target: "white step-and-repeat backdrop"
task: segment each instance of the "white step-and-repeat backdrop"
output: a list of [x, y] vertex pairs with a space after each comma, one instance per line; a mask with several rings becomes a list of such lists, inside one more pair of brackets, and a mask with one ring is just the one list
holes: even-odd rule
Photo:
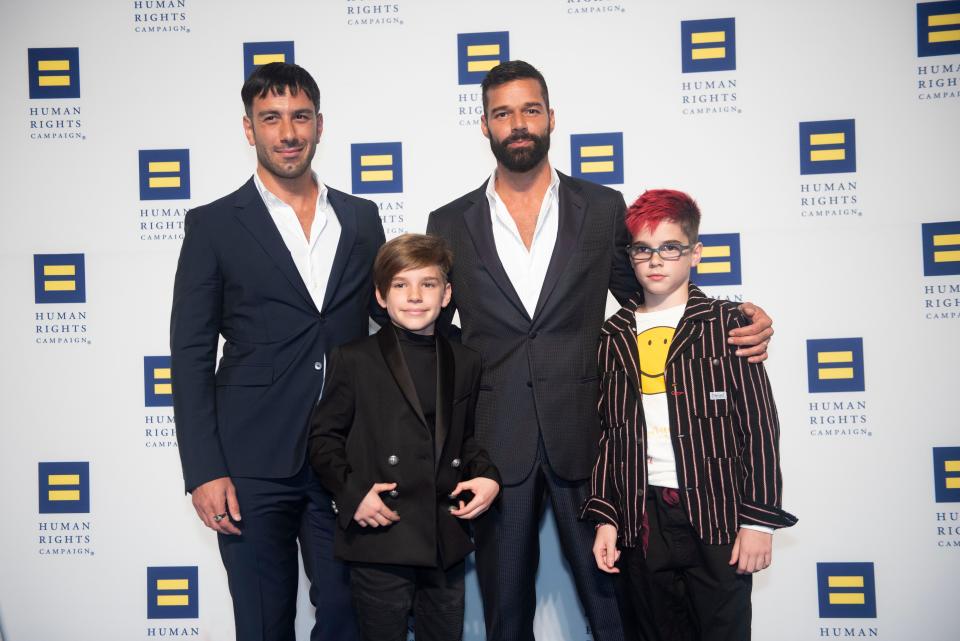
[[[387, 236], [424, 229], [428, 211], [479, 185], [494, 165], [479, 129], [481, 76], [496, 61], [519, 57], [543, 70], [557, 117], [550, 158], [558, 170], [619, 188], [629, 201], [648, 187], [688, 190], [702, 204], [705, 257], [697, 278], [713, 296], [758, 302], [774, 317], [777, 331], [768, 365], [781, 413], [785, 508], [801, 517], [799, 525], [775, 536], [775, 563], [755, 581], [755, 639], [797, 641], [837, 637], [944, 641], [957, 638], [960, 561], [960, 376], [960, 2], [859, 1], [831, 2], [572, 0], [233, 0], [35, 0], [5, 5], [0, 45], [3, 163], [0, 310], [2, 445], [0, 449], [0, 634], [4, 641], [129, 640], [179, 636], [223, 641], [233, 636], [231, 606], [214, 536], [199, 523], [182, 489], [171, 400], [168, 335], [171, 289], [185, 211], [232, 191], [250, 176], [256, 158], [242, 136], [239, 89], [251, 65], [281, 58], [307, 67], [321, 86], [325, 129], [315, 167], [325, 182], [378, 202]], [[547, 515], [543, 522], [537, 637], [554, 641], [590, 640]], [[482, 616], [471, 574], [465, 639], [483, 639]], [[378, 180], [363, 180], [359, 157], [372, 154], [390, 158]], [[304, 596], [297, 631], [306, 640], [312, 613]]]

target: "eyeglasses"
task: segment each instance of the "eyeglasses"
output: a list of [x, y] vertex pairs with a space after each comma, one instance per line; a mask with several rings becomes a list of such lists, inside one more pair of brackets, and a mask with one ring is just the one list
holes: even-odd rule
[[649, 247], [641, 244], [633, 244], [627, 245], [625, 249], [631, 259], [637, 262], [645, 262], [649, 261], [654, 253], [658, 254], [661, 259], [670, 261], [677, 260], [692, 247], [688, 244], [666, 243], [656, 248]]

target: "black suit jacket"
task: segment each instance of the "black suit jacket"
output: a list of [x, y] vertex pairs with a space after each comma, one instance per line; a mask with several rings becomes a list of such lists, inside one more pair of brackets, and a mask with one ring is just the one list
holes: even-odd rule
[[459, 310], [463, 343], [480, 351], [485, 364], [478, 402], [476, 424], [477, 437], [499, 469], [506, 484], [520, 483], [530, 473], [536, 456], [538, 432], [542, 434], [553, 471], [569, 481], [589, 478], [600, 432], [596, 408], [599, 389], [595, 356], [597, 334], [603, 321], [608, 289], [623, 303], [639, 287], [623, 248], [630, 242], [624, 223], [625, 204], [621, 193], [606, 187], [560, 175], [558, 236], [533, 318], [526, 312], [499, 259], [494, 242], [486, 185], [431, 213], [427, 230], [448, 240], [456, 257], [452, 273], [453, 301], [441, 314], [440, 327], [449, 326], [454, 309]]
[[[370, 309], [375, 309], [370, 273], [374, 256], [385, 239], [376, 204], [329, 188], [328, 197], [342, 228], [322, 308], [318, 311], [251, 177], [237, 192], [187, 213], [184, 238], [175, 279], [171, 323], [171, 345], [174, 404], [180, 454], [187, 491], [212, 479], [225, 476], [276, 478], [294, 476], [305, 463], [309, 416], [322, 390], [325, 354], [337, 345], [368, 334]], [[214, 371], [219, 335], [225, 339], [220, 367]]]
[[[335, 552], [343, 560], [416, 566], [436, 567], [439, 553], [444, 567], [453, 566], [473, 550], [467, 523], [449, 514], [449, 495], [460, 480], [483, 476], [501, 482], [496, 469], [475, 440], [473, 419], [481, 368], [480, 356], [476, 352], [437, 335], [437, 397], [434, 436], [426, 423], [410, 373], [405, 365], [395, 328], [388, 322], [377, 334], [338, 348], [331, 357], [331, 368], [324, 395], [313, 416], [310, 440], [310, 460], [323, 485], [334, 495], [340, 528], [336, 531]], [[357, 508], [374, 483], [395, 483], [396, 495], [380, 494], [386, 505], [400, 514], [400, 521], [387, 527], [363, 528], [352, 520]]]

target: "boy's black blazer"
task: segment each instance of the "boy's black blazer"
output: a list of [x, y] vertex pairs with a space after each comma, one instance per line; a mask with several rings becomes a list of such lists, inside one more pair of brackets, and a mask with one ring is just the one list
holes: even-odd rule
[[[481, 476], [501, 482], [496, 468], [474, 438], [474, 418], [482, 361], [477, 352], [437, 335], [438, 384], [434, 437], [425, 421], [410, 373], [405, 365], [396, 331], [389, 323], [375, 335], [348, 344], [334, 350], [323, 396], [313, 415], [309, 444], [310, 460], [323, 485], [334, 495], [340, 528], [336, 531], [335, 554], [346, 561], [437, 567], [439, 557], [445, 569], [458, 562], [473, 550], [467, 523], [450, 515], [448, 496], [460, 480]], [[396, 495], [380, 494], [386, 505], [400, 514], [400, 521], [387, 527], [363, 528], [352, 519], [357, 507], [374, 483], [395, 483]]]

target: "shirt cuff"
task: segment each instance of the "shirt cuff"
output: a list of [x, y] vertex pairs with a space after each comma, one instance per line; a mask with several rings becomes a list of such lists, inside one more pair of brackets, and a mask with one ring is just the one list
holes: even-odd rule
[[774, 529], [769, 527], [757, 525], [749, 524], [743, 524], [739, 527], [742, 529], [748, 529], [766, 533], [773, 535]]

